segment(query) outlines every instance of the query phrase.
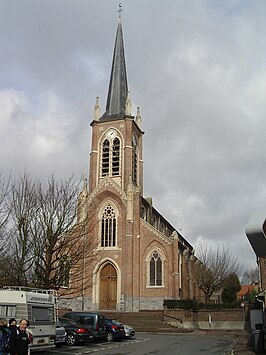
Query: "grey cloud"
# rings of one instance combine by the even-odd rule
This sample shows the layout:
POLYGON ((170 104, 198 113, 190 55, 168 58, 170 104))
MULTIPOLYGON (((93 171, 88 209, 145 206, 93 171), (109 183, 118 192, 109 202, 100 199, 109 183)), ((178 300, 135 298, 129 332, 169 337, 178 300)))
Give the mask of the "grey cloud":
MULTIPOLYGON (((266 24, 263 17, 266 7, 264 1, 248 2, 180 1, 170 0, 165 3, 158 0, 134 1, 125 0, 122 16, 129 86, 134 107, 140 106, 143 120, 144 138, 145 196, 152 195, 155 207, 175 226, 182 229, 184 235, 192 245, 200 238, 213 243, 222 242, 229 245, 247 267, 255 266, 255 256, 244 233, 245 224, 253 212, 265 206, 265 112, 265 42, 266 24)), ((0 134, 1 144, 0 157, 3 167, 18 171, 25 168, 34 175, 45 176, 52 172, 64 176, 88 172, 92 113, 95 97, 99 95, 102 112, 105 107, 117 18, 117 2, 108 0, 56 0, 8 0, 0 3, 0 65, 1 69, 0 88, 0 134)))

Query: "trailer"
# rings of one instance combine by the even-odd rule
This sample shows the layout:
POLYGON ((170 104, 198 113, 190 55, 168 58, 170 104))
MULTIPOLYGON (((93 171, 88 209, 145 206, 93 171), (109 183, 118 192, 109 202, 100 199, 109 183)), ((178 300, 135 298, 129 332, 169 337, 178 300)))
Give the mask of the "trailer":
POLYGON ((0 291, 0 317, 8 319, 15 318, 18 322, 22 319, 28 319, 30 323, 28 330, 33 336, 33 341, 30 347, 31 351, 50 349, 55 349, 55 325, 56 321, 55 306, 56 297, 53 291, 34 288, 15 286, 4 286, 0 291))

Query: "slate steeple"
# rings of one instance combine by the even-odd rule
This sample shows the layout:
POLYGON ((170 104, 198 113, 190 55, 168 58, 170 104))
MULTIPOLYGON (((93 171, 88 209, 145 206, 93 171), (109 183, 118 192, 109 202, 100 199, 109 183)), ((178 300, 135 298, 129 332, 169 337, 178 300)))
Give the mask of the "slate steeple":
POLYGON ((128 92, 128 88, 126 71, 126 67, 124 49, 122 28, 122 24, 118 23, 115 42, 111 72, 108 93, 105 113, 100 117, 99 121, 107 121, 115 119, 124 119, 126 112, 125 108, 128 92))

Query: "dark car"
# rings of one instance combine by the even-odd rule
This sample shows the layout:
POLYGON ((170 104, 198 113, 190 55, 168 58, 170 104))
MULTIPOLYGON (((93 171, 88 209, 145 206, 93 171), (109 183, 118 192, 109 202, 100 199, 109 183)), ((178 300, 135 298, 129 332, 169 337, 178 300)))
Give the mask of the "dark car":
POLYGON ((80 311, 72 311, 67 313, 63 315, 65 316, 63 317, 68 318, 80 324, 90 330, 92 334, 95 341, 98 340, 102 339, 102 340, 106 338, 105 321, 105 317, 102 315, 96 312, 80 311))
POLYGON ((58 319, 58 324, 66 329, 66 343, 69 345, 73 345, 80 344, 91 341, 93 337, 92 333, 82 325, 78 323, 73 321, 73 320, 62 317, 58 319))
POLYGON ((119 322, 118 322, 114 319, 109 318, 105 318, 106 334, 106 340, 109 342, 116 340, 120 340, 125 338, 125 331, 123 325, 119 322))

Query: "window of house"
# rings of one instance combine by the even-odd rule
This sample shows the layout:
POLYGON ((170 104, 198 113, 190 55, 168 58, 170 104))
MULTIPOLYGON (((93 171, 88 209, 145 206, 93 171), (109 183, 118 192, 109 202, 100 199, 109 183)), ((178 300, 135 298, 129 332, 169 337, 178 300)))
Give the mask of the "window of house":
POLYGON ((136 140, 135 135, 133 135, 132 142, 132 180, 134 185, 137 186, 137 144, 136 140))
POLYGON ((117 221, 115 212, 113 208, 109 203, 105 208, 102 215, 101 224, 101 247, 115 247, 116 245, 117 224, 117 221))
POLYGON ((120 139, 117 137, 113 138, 115 139, 110 139, 106 138, 102 143, 101 152, 101 175, 102 177, 107 176, 116 176, 120 175, 121 148, 120 139))
POLYGON ((154 251, 151 256, 150 261, 150 286, 162 286, 162 260, 160 254, 156 251, 154 251))

